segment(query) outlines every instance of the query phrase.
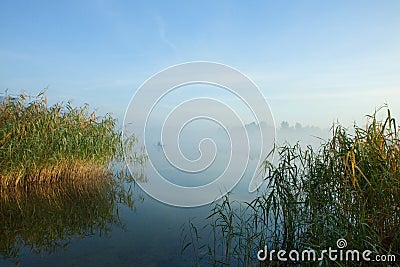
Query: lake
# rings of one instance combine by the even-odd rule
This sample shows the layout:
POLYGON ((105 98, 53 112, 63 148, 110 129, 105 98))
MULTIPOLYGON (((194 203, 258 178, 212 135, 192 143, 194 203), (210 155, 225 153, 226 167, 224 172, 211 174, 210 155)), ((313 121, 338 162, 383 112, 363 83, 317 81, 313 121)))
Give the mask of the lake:
MULTIPOLYGON (((87 188, 61 187, 54 185, 7 193, 11 197, 2 196, 1 207, 2 225, 0 240, 0 266, 14 266, 18 264, 25 266, 39 265, 56 266, 193 266, 195 258, 191 249, 186 249, 182 255, 182 227, 190 221, 203 222, 209 213, 210 205, 192 208, 173 207, 160 202, 147 195, 134 182, 124 181, 114 178, 117 182, 111 185, 103 181, 94 186, 87 186, 87 188)), ((161 171, 177 181, 186 181, 187 185, 197 183, 203 179, 207 181, 209 177, 200 175, 191 182, 187 180, 188 174, 165 166, 161 171)), ((247 192, 249 173, 233 190, 233 196, 242 199, 252 198, 247 192)), ((155 146, 152 152, 155 159, 163 153, 155 146)), ((218 168, 209 170, 218 174, 218 168)), ((146 177, 145 182, 151 181, 152 177, 146 177)), ((145 172, 147 169, 138 168, 145 172)))
MULTIPOLYGON (((181 250, 186 243, 182 241, 182 227, 193 221, 198 227, 207 222, 206 218, 210 213, 212 207, 208 205, 192 208, 175 207, 160 202, 147 195, 135 182, 126 180, 123 175, 116 175, 114 185, 101 181, 92 186, 78 188, 53 185, 47 188, 32 188, 19 192, 2 193, 0 207, 1 211, 0 252, 0 266, 26 265, 69 266, 193 266, 196 258, 190 245, 181 255, 181 250)), ((197 186, 208 183, 222 172, 227 163, 229 147, 224 146, 220 147, 212 166, 205 171, 194 175, 174 169, 164 158, 162 145, 155 136, 151 146, 147 147, 147 151, 160 173, 171 182, 185 186, 197 186)), ((250 156, 248 164, 249 168, 231 193, 230 198, 243 201, 252 199, 256 196, 247 192, 252 175, 250 170, 257 164, 256 157, 250 156)), ((200 152, 192 147, 204 136, 197 137, 195 131, 190 133, 191 139, 180 147, 189 159, 196 159, 200 152)), ((151 176, 147 175, 149 166, 137 166, 138 173, 136 179, 139 184, 148 184, 153 181, 151 176)), ((223 139, 223 134, 215 130, 214 140, 223 139)), ((202 242, 207 243, 208 233, 202 233, 202 242)), ((241 169, 233 172, 238 174, 231 178, 236 180, 241 174, 241 169)))

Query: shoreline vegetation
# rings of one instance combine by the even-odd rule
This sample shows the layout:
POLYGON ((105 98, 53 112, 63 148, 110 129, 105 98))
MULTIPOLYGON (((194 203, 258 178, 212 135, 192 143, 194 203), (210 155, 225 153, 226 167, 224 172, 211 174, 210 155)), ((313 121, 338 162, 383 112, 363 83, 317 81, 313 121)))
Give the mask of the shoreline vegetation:
MULTIPOLYGON (((388 112, 385 120, 377 120, 379 110, 367 118, 368 122, 365 128, 354 125, 354 129, 347 129, 338 124, 331 127, 332 137, 317 149, 310 146, 302 147, 298 143, 294 145, 288 144, 273 149, 278 160, 276 164, 265 160, 262 171, 265 181, 265 185, 251 202, 241 202, 228 195, 212 204, 206 222, 198 222, 191 220, 183 226, 181 235, 182 253, 189 249, 196 256, 195 265, 224 266, 309 266, 363 266, 367 263, 362 261, 331 261, 327 256, 321 261, 303 261, 279 262, 275 256, 274 260, 258 261, 257 252, 267 246, 269 251, 284 250, 288 253, 293 250, 300 252, 311 249, 316 251, 318 258, 324 249, 338 249, 337 240, 344 239, 348 242, 344 249, 363 251, 368 250, 372 251, 372 255, 395 255, 396 261, 400 260, 400 145, 399 134, 400 128, 388 109, 384 109, 388 112)), ((369 263, 369 265, 384 266, 393 266, 394 262, 369 263)))
POLYGON ((120 140, 121 133, 115 130, 116 120, 109 114, 103 117, 96 116, 95 112, 89 113, 89 107, 86 103, 83 107, 72 108, 71 102, 55 104, 51 106, 47 106, 47 99, 44 91, 29 101, 24 94, 14 97, 7 96, 0 104, 0 188, 24 186, 35 184, 62 182, 68 181, 73 184, 83 180, 110 175, 109 165, 113 158, 123 155, 120 140))
MULTIPOLYGON (((48 106, 44 91, 30 100, 23 94, 17 97, 6 97, 0 103, 0 259, 13 260, 18 265, 25 250, 37 254, 50 254, 59 250, 66 249, 73 240, 82 239, 87 236, 108 236, 114 227, 124 228, 124 223, 119 216, 119 209, 123 206, 135 210, 137 202, 143 202, 143 197, 136 187, 134 182, 140 173, 131 175, 121 164, 122 157, 121 132, 115 129, 116 120, 109 115, 98 118, 94 112, 89 114, 89 105, 74 109, 69 102, 48 106)), ((145 157, 132 158, 138 165, 145 163, 145 157)), ((133 147, 137 141, 133 136, 127 141, 133 147)))

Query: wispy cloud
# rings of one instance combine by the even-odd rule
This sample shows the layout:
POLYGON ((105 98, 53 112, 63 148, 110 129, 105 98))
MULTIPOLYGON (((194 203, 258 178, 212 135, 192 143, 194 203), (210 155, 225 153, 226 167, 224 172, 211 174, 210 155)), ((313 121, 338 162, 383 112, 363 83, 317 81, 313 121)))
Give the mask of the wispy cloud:
POLYGON ((166 31, 165 23, 161 16, 156 16, 156 21, 158 29, 159 36, 162 42, 166 44, 173 52, 176 52, 177 49, 175 45, 169 40, 167 36, 166 31))

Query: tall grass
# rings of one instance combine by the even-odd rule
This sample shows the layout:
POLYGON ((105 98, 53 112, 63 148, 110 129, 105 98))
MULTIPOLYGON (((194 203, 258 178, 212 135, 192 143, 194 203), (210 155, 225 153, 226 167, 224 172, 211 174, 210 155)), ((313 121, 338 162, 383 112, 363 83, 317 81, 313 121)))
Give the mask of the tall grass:
MULTIPOLYGON (((196 252, 198 264, 205 263, 215 266, 256 266, 319 265, 359 266, 367 263, 354 261, 344 262, 334 262, 325 257, 323 262, 285 262, 273 261, 257 262, 257 251, 267 245, 269 249, 290 251, 295 250, 314 249, 317 253, 330 247, 337 248, 336 241, 341 238, 347 239, 346 249, 371 250, 374 254, 395 255, 400 261, 400 153, 399 128, 387 109, 387 118, 382 121, 378 120, 376 111, 372 116, 368 116, 368 122, 365 128, 355 125, 353 134, 340 125, 333 125, 332 130, 332 138, 315 151, 311 146, 304 149, 299 144, 276 147, 274 151, 278 157, 277 165, 266 161, 263 170, 267 187, 253 201, 246 203, 234 202, 228 197, 214 204, 206 225, 198 229, 192 222, 185 228, 186 232, 183 236, 183 245, 185 249, 191 246, 196 252), (205 238, 200 232, 209 234, 205 238)), ((381 263, 377 265, 393 266, 393 262, 381 263)))
POLYGON ((23 93, 18 97, 6 97, 0 105, 0 186, 11 186, 26 185, 32 183, 48 183, 63 179, 84 179, 89 176, 102 176, 107 170, 107 165, 114 156, 121 151, 120 146, 120 133, 115 131, 116 121, 109 115, 98 118, 94 112, 90 114, 88 105, 76 108, 72 107, 70 103, 62 103, 48 106, 45 94, 43 92, 29 102, 23 93))

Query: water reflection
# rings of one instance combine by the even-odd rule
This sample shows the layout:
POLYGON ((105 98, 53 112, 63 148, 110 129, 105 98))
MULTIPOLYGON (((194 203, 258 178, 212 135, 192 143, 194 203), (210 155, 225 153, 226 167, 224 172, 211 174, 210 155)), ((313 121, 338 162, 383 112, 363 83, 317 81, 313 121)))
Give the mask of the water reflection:
POLYGON ((103 236, 109 234, 114 226, 124 227, 118 211, 121 205, 134 209, 135 200, 132 191, 132 184, 127 186, 126 179, 118 178, 108 175, 101 177, 88 178, 83 181, 75 181, 71 183, 41 184, 24 188, 0 189, 0 253, 3 259, 11 259, 18 260, 22 251, 39 254, 49 254, 61 249, 65 249, 74 239, 81 239, 87 236, 98 235, 103 236))

